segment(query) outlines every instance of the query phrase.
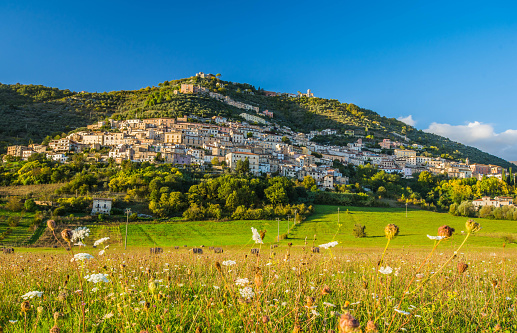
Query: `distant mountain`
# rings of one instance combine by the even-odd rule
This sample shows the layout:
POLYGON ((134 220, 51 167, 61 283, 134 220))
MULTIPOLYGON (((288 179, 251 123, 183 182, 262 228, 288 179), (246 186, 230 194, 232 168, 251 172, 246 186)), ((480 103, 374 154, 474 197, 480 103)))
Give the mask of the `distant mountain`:
POLYGON ((505 160, 472 147, 461 144, 435 134, 426 133, 393 118, 388 118, 350 103, 342 103, 337 100, 303 96, 297 98, 287 94, 277 94, 277 96, 266 96, 266 92, 249 84, 224 81, 217 78, 203 78, 195 77, 162 82, 156 87, 149 87, 131 91, 118 91, 99 93, 75 92, 36 85, 10 85, 0 84, 0 146, 4 153, 6 145, 43 141, 46 136, 54 136, 65 133, 109 117, 113 117, 118 119, 164 117, 178 117, 190 114, 205 117, 217 115, 237 119, 242 112, 256 113, 252 111, 246 111, 202 94, 178 94, 181 84, 194 84, 228 97, 235 101, 258 107, 261 112, 267 110, 272 111, 275 117, 271 121, 280 126, 286 126, 295 131, 307 133, 314 130, 331 129, 337 130, 337 135, 314 138, 318 142, 342 145, 357 139, 346 136, 345 131, 353 129, 356 135, 361 135, 366 143, 373 146, 380 140, 386 138, 424 146, 422 153, 429 156, 440 156, 460 160, 468 158, 471 163, 496 164, 506 168, 514 166, 505 160))

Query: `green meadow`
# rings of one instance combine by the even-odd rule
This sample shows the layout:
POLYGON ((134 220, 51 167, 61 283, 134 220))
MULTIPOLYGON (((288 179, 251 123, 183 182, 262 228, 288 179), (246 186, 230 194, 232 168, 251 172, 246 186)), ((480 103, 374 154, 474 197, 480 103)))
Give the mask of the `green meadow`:
MULTIPOLYGON (((304 245, 306 238, 308 245, 317 245, 335 240, 343 247, 380 247, 385 245, 384 228, 390 222, 400 227, 399 236, 392 242, 391 247, 414 247, 429 246, 433 243, 426 235, 436 235, 439 226, 448 225, 456 229, 456 235, 448 242, 448 246, 454 246, 463 239, 461 233, 468 218, 420 210, 408 210, 406 218, 405 208, 375 208, 324 206, 315 206, 315 213, 304 221, 294 226, 289 221, 290 231, 287 239, 281 242, 291 242, 295 245, 304 245), (355 224, 365 225, 367 237, 361 238, 354 237, 353 230, 355 224)), ((278 221, 235 221, 169 222, 142 224, 130 224, 128 230, 128 246, 212 246, 243 245, 251 243, 251 227, 267 231, 264 243, 272 243, 276 241, 278 230, 278 221)), ((482 230, 469 239, 467 246, 474 247, 501 247, 505 241, 502 237, 517 238, 517 221, 474 219, 482 225, 482 230)), ((284 220, 279 222, 281 235, 287 233, 288 221, 284 220)), ((124 238, 125 226, 123 223, 120 227, 120 233, 124 238)))

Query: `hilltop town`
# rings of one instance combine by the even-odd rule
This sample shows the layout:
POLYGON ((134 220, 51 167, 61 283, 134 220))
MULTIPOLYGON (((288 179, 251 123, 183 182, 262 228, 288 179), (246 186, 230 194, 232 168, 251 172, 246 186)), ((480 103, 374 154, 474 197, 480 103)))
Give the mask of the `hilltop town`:
MULTIPOLYGON (((47 145, 38 144, 10 146, 4 159, 11 157, 27 160, 36 153, 45 154, 46 158, 62 163, 69 162, 74 154, 87 153, 90 160, 120 163, 126 160, 136 162, 167 163, 180 166, 195 165, 204 168, 209 167, 221 170, 226 167, 234 170, 238 161, 248 161, 250 173, 268 175, 275 174, 301 180, 306 176, 311 176, 322 189, 333 189, 334 185, 347 184, 349 180, 333 166, 335 161, 345 165, 356 166, 370 164, 387 173, 398 173, 407 179, 424 170, 436 175, 445 174, 450 178, 490 177, 503 178, 503 168, 496 165, 470 164, 468 159, 464 162, 424 156, 418 153, 423 147, 417 144, 407 144, 402 137, 400 142, 384 139, 378 142, 378 148, 370 147, 363 143, 363 138, 352 131, 346 131, 348 136, 355 137, 356 141, 345 146, 337 146, 318 144, 311 141, 315 136, 336 135, 336 130, 312 131, 308 134, 294 132, 288 127, 281 127, 256 115, 242 112, 243 121, 231 121, 224 117, 201 118, 193 115, 181 118, 163 118, 116 120, 111 119, 88 126, 88 130, 75 132, 59 139, 50 141, 47 145)), ((200 88, 182 87, 182 93, 204 93, 200 88)))

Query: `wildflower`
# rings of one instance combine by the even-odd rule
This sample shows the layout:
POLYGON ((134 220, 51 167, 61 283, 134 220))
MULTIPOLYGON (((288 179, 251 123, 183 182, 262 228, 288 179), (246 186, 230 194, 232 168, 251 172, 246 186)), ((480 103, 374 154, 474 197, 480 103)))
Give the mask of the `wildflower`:
POLYGON ((367 323, 366 328, 366 332, 369 333, 377 333, 378 331, 377 327, 374 321, 370 320, 367 323))
POLYGON ((385 228, 385 235, 388 239, 389 240, 393 239, 394 237, 398 235, 399 231, 399 227, 394 224, 388 224, 385 228))
POLYGON ((250 287, 246 287, 242 289, 239 289, 239 292, 242 297, 246 299, 250 299, 254 297, 255 295, 252 288, 250 287))
POLYGON ((222 265, 227 266, 231 266, 236 264, 236 262, 232 260, 227 260, 225 261, 224 262, 223 260, 222 265))
POLYGON ((33 291, 26 293, 27 294, 21 296, 24 300, 31 299, 35 297, 42 297, 42 296, 44 292, 42 291, 33 291))
POLYGON ((327 307, 334 307, 337 305, 331 304, 333 303, 323 302, 323 305, 327 307))
POLYGON ((73 244, 80 247, 86 247, 86 246, 82 241, 78 241, 80 242, 73 244))
POLYGON ((323 295, 327 295, 331 293, 331 290, 329 286, 326 285, 322 288, 321 293, 323 295))
POLYGON ((349 312, 345 312, 347 313, 342 314, 340 318, 338 326, 339 330, 339 333, 346 333, 353 332, 359 327, 359 323, 357 319, 355 319, 349 312))
POLYGON ((95 274, 87 275, 84 277, 87 281, 95 283, 102 282, 108 283, 111 282, 107 279, 108 275, 106 274, 98 273, 100 274, 95 274))
POLYGON ((25 313, 29 311, 30 309, 30 305, 29 301, 25 301, 21 303, 21 309, 22 313, 25 313))
POLYGON ((50 329, 49 333, 60 333, 60 331, 59 327, 55 326, 54 326, 50 329))
POLYGON ((385 267, 380 267, 379 272, 383 274, 388 275, 392 273, 393 271, 393 269, 391 267, 387 266, 385 267))
POLYGON ((395 311, 402 314, 407 315, 411 314, 410 313, 396 308, 394 308, 395 311))
POLYGON ((80 241, 89 236, 90 232, 90 231, 88 228, 84 227, 78 227, 72 231, 72 235, 71 242, 80 241))
POLYGON ((236 284, 236 285, 240 286, 244 286, 249 283, 249 280, 246 278, 238 278, 238 280, 237 278, 235 282, 236 284))
POLYGON ((481 228, 480 224, 476 222, 473 220, 469 219, 466 223, 465 226, 468 234, 474 233, 480 230, 481 228))
POLYGON ((18 320, 9 320, 10 323, 14 323, 13 324, 18 322, 18 320))
POLYGON ((267 324, 269 321, 270 320, 268 316, 266 315, 265 314, 262 318, 262 323, 267 324))
POLYGON ((334 241, 332 242, 320 245, 319 246, 319 247, 324 249, 328 249, 332 247, 334 247, 339 243, 336 241, 334 241))
POLYGON ((466 263, 460 262, 458 264, 458 272, 461 274, 465 272, 467 270, 468 266, 466 263))
POLYGON ((61 233, 62 238, 67 242, 70 243, 73 236, 73 234, 72 230, 68 229, 64 229, 61 233))
POLYGON ((443 239, 447 237, 443 236, 433 236, 427 235, 428 238, 432 240, 438 240, 438 241, 443 239))
POLYGON ((52 231, 54 231, 56 226, 56 224, 54 220, 47 220, 47 227, 52 231))
POLYGON ((219 286, 214 285, 213 288, 217 290, 221 289, 220 288, 219 286))
POLYGON ((438 228, 438 234, 439 236, 443 236, 444 238, 448 238, 452 236, 455 231, 455 229, 450 227, 446 225, 444 225, 438 228))
POLYGON ((103 316, 104 321, 105 320, 110 318, 114 316, 115 315, 111 312, 103 316))
POLYGON ((93 259, 94 257, 91 255, 87 253, 77 253, 79 254, 75 254, 73 259, 71 259, 71 262, 79 260, 81 261, 93 259))
POLYGON ((254 240, 256 244, 263 244, 263 242, 260 233, 255 228, 251 227, 251 228, 253 235, 253 240, 254 240))
POLYGON ((102 238, 94 242, 94 246, 96 246, 100 245, 106 241, 110 239, 110 237, 104 237, 106 238, 102 238))

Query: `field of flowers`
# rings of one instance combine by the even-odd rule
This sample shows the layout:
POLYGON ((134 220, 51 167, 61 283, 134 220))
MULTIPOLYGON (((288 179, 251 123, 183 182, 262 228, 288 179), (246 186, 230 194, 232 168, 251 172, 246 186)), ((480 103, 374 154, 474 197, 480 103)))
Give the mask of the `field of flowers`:
MULTIPOLYGON (((467 221, 462 233, 443 225, 432 235, 421 235, 421 243, 428 243, 428 251, 420 247, 391 248, 398 240, 399 228, 392 223, 384 228, 386 246, 381 248, 355 249, 344 248, 336 241, 318 245, 309 240, 307 244, 263 244, 264 233, 252 228, 249 234, 250 244, 239 247, 223 248, 224 253, 216 253, 207 247, 194 251, 190 248, 163 248, 163 252, 137 248, 127 250, 110 248, 108 238, 95 240, 96 248, 74 246, 67 252, 68 244, 78 244, 90 236, 87 229, 65 230, 56 236, 64 247, 51 251, 31 251, 0 254, 0 331, 9 332, 349 332, 517 332, 517 252, 513 245, 478 251, 465 250, 471 236, 481 228, 475 221, 467 221), (458 245, 454 248, 443 246, 454 240, 458 245)), ((56 226, 49 220, 49 229, 56 226)))

